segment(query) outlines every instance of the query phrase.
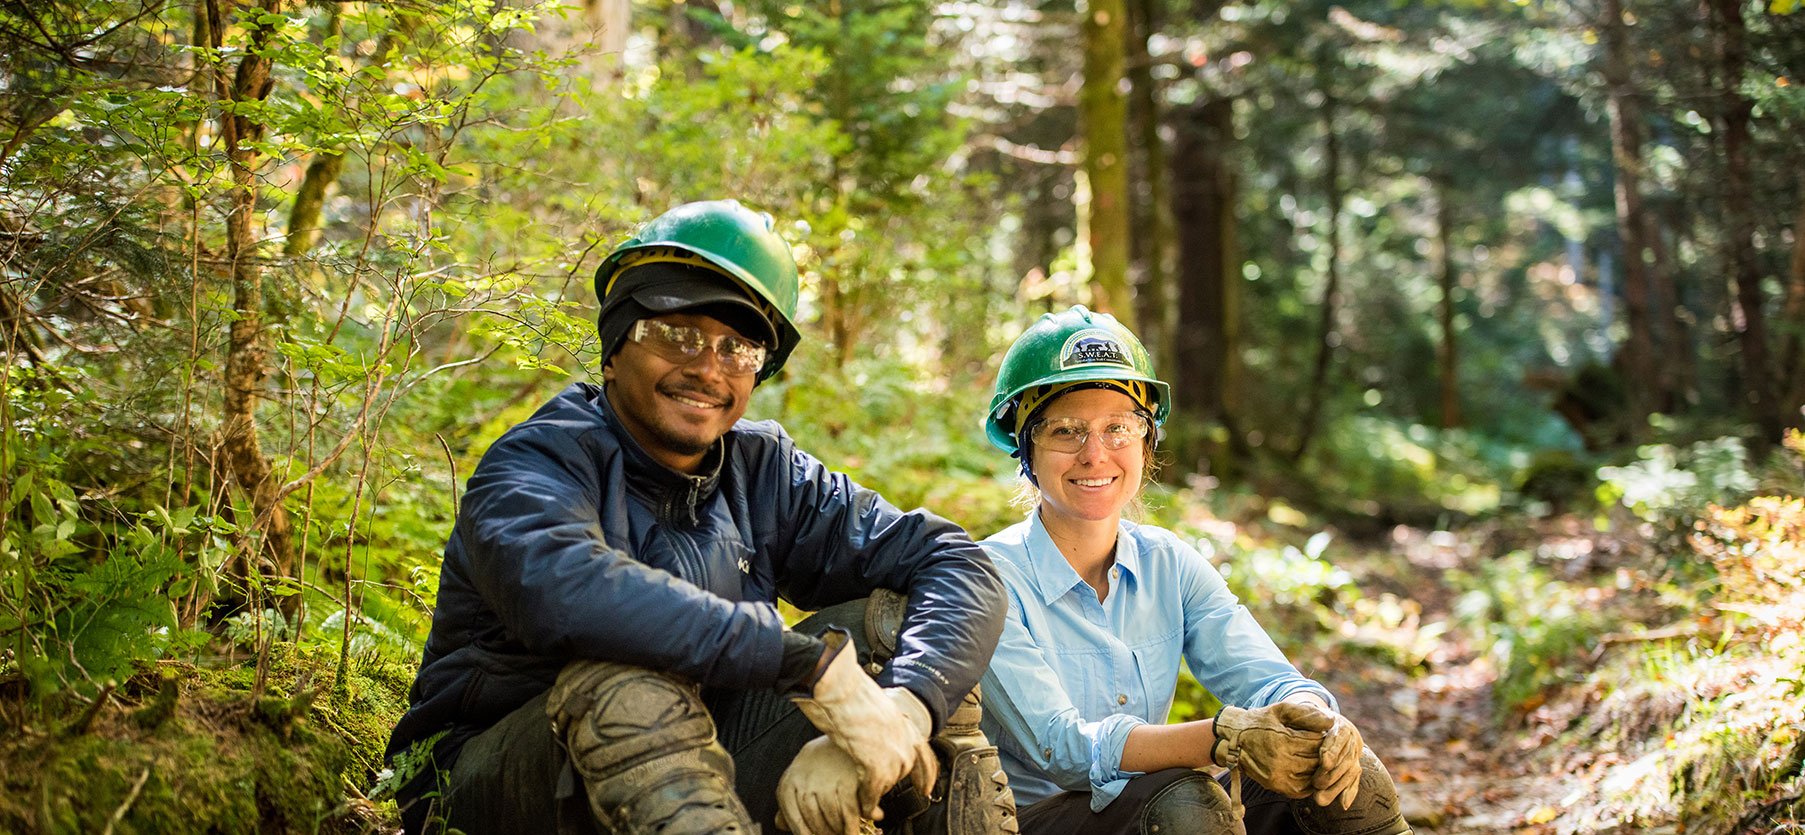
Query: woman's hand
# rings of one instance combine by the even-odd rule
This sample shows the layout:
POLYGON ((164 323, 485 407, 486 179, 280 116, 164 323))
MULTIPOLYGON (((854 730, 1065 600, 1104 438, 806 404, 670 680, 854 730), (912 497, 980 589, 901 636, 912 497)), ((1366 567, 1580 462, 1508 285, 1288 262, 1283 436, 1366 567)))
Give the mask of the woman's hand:
POLYGON ((1325 734, 1322 743, 1319 768, 1311 784, 1316 790, 1313 797, 1318 806, 1327 806, 1339 798, 1343 810, 1350 808, 1358 793, 1362 771, 1361 757, 1364 746, 1361 734, 1351 721, 1339 713, 1332 713, 1334 724, 1325 734))
POLYGON ((1214 721, 1216 741, 1211 753, 1216 764, 1232 767, 1239 766, 1259 785, 1294 799, 1310 796, 1316 789, 1312 780, 1318 773, 1325 739, 1324 733, 1334 727, 1333 715, 1311 704, 1287 701, 1261 708, 1247 709, 1225 706, 1214 721))

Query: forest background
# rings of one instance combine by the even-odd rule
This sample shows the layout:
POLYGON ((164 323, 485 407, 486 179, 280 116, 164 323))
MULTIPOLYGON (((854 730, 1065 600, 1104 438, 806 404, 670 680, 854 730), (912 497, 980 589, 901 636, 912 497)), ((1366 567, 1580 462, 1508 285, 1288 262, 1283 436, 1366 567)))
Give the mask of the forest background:
MULTIPOLYGON (((978 427, 1001 350, 1038 314, 1084 302, 1137 328, 1176 395, 1152 517, 1200 544, 1305 671, 1328 679, 1389 761, 1419 832, 1799 831, 1805 715, 1805 442, 1797 432, 1805 399, 1805 14, 1797 0, 1469 0, 966 2, 580 1, 27 0, 0 4, 0 832, 387 831, 396 819, 381 750, 417 661, 459 488, 490 441, 570 380, 595 376, 591 271, 637 224, 684 200, 733 197, 774 216, 803 268, 802 348, 754 398, 751 417, 780 419, 805 448, 905 507, 927 506, 983 536, 1015 520, 1013 462, 987 446, 978 427)), ((1210 710, 1210 695, 1188 682, 1174 717, 1210 710)))

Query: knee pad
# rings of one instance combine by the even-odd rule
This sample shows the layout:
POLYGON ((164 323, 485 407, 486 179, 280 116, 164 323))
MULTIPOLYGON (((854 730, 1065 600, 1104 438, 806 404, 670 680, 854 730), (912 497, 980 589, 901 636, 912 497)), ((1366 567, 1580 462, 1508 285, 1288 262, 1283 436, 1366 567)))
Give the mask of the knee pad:
POLYGON ((1247 835, 1241 815, 1222 786, 1206 774, 1200 772, 1180 779, 1158 790, 1142 809, 1139 832, 1143 835, 1247 835))
POLYGON ((919 827, 917 832, 941 832, 947 835, 988 835, 1019 832, 1016 804, 997 750, 979 729, 981 717, 981 694, 975 686, 948 718, 945 729, 930 742, 943 761, 942 778, 931 801, 936 807, 929 816, 944 819, 944 824, 938 827, 919 827))
POLYGON ((734 767, 731 757, 717 741, 714 723, 695 686, 676 677, 624 664, 584 660, 566 666, 548 695, 546 710, 555 736, 562 742, 585 791, 592 814, 605 831, 625 835, 702 835, 706 833, 758 833, 734 789, 734 767))
POLYGON ((864 635, 870 663, 880 666, 894 656, 898 645, 901 627, 906 611, 908 600, 907 595, 881 588, 874 591, 866 601, 864 621, 864 635))
MULTIPOLYGON (((1015 801, 997 751, 979 728, 982 714, 980 689, 975 687, 949 715, 942 731, 930 741, 942 762, 940 783, 922 797, 914 798, 914 808, 906 810, 911 835, 990 835, 1019 832, 1015 801)), ((869 648, 869 663, 876 669, 895 654, 908 599, 904 594, 880 588, 869 597, 865 611, 865 635, 869 648)))
POLYGON ((1361 757, 1361 776, 1356 798, 1351 808, 1343 810, 1337 802, 1324 807, 1307 798, 1292 803, 1293 817, 1306 835, 1409 835, 1413 831, 1401 814, 1401 805, 1393 782, 1386 768, 1370 748, 1364 748, 1361 757))

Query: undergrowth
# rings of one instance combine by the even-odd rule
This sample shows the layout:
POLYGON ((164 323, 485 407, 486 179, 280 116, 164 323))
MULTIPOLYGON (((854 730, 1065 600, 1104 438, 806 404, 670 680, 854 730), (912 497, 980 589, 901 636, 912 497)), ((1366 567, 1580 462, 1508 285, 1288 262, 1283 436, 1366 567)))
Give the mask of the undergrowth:
MULTIPOLYGON (((1552 824, 1558 832, 1640 831, 1677 824, 1690 833, 1795 832, 1805 814, 1805 570, 1805 498, 1779 494, 1742 497, 1753 482, 1736 474, 1736 456, 1704 444, 1706 467, 1718 484, 1732 484, 1731 500, 1721 505, 1695 488, 1706 480, 1675 469, 1670 454, 1658 451, 1641 470, 1659 484, 1619 494, 1643 498, 1636 512, 1648 521, 1657 541, 1684 545, 1668 554, 1668 573, 1710 577, 1697 597, 1666 624, 1595 637, 1592 667, 1560 697, 1586 703, 1560 732, 1556 770, 1579 776, 1552 824)), ((1766 464, 1768 474, 1795 472, 1805 457, 1805 436, 1791 432, 1779 461, 1766 464)))

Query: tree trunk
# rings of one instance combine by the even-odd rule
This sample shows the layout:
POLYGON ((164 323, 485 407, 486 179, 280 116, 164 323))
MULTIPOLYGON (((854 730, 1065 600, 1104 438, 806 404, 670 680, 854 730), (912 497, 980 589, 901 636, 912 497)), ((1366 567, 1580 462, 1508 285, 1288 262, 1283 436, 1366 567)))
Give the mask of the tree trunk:
POLYGON ((1085 145, 1082 164, 1089 182, 1091 197, 1088 232, 1091 254, 1093 307, 1110 313, 1132 330, 1136 325, 1128 278, 1127 102, 1119 87, 1124 75, 1124 55, 1127 25, 1124 0, 1091 0, 1083 23, 1084 75, 1079 107, 1079 122, 1085 145))
MULTIPOLYGON (((1215 99, 1189 105, 1174 112, 1175 139, 1171 158, 1172 208, 1179 247, 1174 356, 1164 372, 1172 383, 1175 412, 1186 422, 1201 426, 1214 419, 1228 429, 1229 449, 1207 459, 1219 476, 1247 451, 1235 424, 1235 394, 1238 390, 1238 248, 1235 217, 1235 181, 1226 156, 1235 135, 1232 99, 1215 99)), ((1201 455, 1195 460, 1199 471, 1206 462, 1201 455)), ((1200 448, 1180 452, 1200 453, 1200 448)))
POLYGON ((1130 112, 1139 168, 1132 182, 1136 199, 1131 202, 1131 239, 1133 259, 1140 277, 1134 295, 1139 334, 1151 353, 1158 368, 1172 368, 1177 364, 1172 337, 1173 287, 1170 275, 1174 244, 1166 154, 1159 130, 1162 118, 1146 40, 1157 28, 1157 3, 1152 0, 1129 0, 1128 55, 1128 74, 1131 84, 1130 112))
MULTIPOLYGON (((1788 395, 1783 405, 1786 421, 1795 427, 1805 426, 1805 368, 1805 199, 1802 199, 1793 226, 1794 244, 1781 324, 1787 334, 1782 367, 1790 374, 1790 379, 1784 381, 1788 395)), ((1805 195, 1805 175, 1801 175, 1800 195, 1805 195)))
MULTIPOLYGON (((821 290, 822 320, 836 360, 836 368, 844 369, 849 364, 853 351, 853 300, 843 279, 850 272, 847 267, 852 266, 842 261, 838 269, 822 269, 821 290)), ((829 85, 827 97, 830 117, 842 125, 851 125, 855 119, 846 62, 835 60, 829 70, 830 75, 823 80, 829 85)), ((847 182, 847 159, 837 155, 832 161, 831 182, 836 190, 836 201, 844 207, 850 198, 843 187, 847 182)), ((828 10, 841 34, 840 43, 850 43, 850 13, 841 0, 829 0, 828 10)))
POLYGON ((1437 183, 1435 189, 1437 204, 1437 249, 1440 262, 1440 287, 1439 320, 1441 332, 1441 344, 1438 351, 1440 400, 1440 427, 1451 430, 1464 424, 1459 401, 1457 337, 1455 325, 1455 293, 1459 285, 1459 276, 1453 253, 1452 235, 1453 213, 1451 188, 1445 183, 1437 183))
POLYGON ((1650 226, 1648 234, 1652 243, 1653 271, 1661 304, 1661 324, 1665 337, 1661 345, 1663 389, 1663 410, 1675 413, 1688 411, 1699 403, 1698 353, 1694 323, 1698 321, 1698 288, 1673 262, 1670 253, 1685 248, 1689 228, 1696 224, 1696 213, 1686 206, 1675 204, 1660 212, 1649 212, 1650 226), (1669 246, 1664 230, 1673 237, 1673 245, 1669 246))
MULTIPOLYGON (((230 166, 233 184, 226 230, 226 252, 233 288, 233 320, 230 324, 224 381, 225 388, 222 419, 223 453, 234 480, 250 497, 255 518, 253 539, 259 544, 256 558, 242 568, 247 581, 263 562, 277 577, 289 577, 296 560, 289 518, 278 494, 280 483, 260 445, 256 415, 257 401, 268 373, 268 349, 263 328, 263 278, 253 223, 256 214, 258 157, 254 144, 261 132, 261 126, 236 109, 220 114, 220 138, 230 166)), ((273 85, 270 60, 263 54, 272 30, 251 16, 248 24, 250 39, 227 93, 233 103, 266 99, 273 85)), ((281 0, 261 0, 256 11, 278 13, 281 0)), ((292 615, 299 608, 299 595, 284 598, 283 609, 292 615)), ((216 47, 220 41, 218 27, 210 33, 216 47)), ((209 0, 209 12, 217 11, 214 1, 209 0)), ((214 12, 211 19, 218 22, 224 16, 214 12)))
POLYGON ((283 255, 289 258, 296 258, 306 253, 312 246, 328 188, 336 181, 343 164, 343 151, 318 153, 310 163, 295 197, 290 213, 283 255))
MULTIPOLYGON (((613 60, 625 50, 631 23, 631 2, 627 0, 583 0, 584 19, 594 34, 595 46, 601 55, 613 60)), ((592 77, 600 78, 605 74, 592 65, 596 56, 590 56, 592 77)))
POLYGON ((1651 314, 1651 281, 1648 259, 1647 222, 1641 196, 1642 159, 1640 110, 1630 76, 1629 44, 1620 0, 1605 0, 1600 30, 1604 46, 1603 76, 1607 86, 1615 176, 1616 221, 1623 252, 1623 291, 1629 339, 1622 348, 1621 365, 1630 412, 1628 419, 1632 438, 1641 438, 1647 431, 1647 419, 1659 399, 1660 383, 1655 361, 1655 339, 1651 314))
POLYGON ((1779 442, 1784 422, 1779 401, 1780 383, 1772 373, 1761 286, 1762 277, 1755 247, 1756 212, 1751 191, 1748 150, 1752 104, 1740 91, 1746 65, 1745 28, 1740 0, 1711 0, 1710 6, 1720 72, 1717 96, 1723 103, 1719 126, 1723 144, 1727 265, 1735 287, 1732 319, 1737 331, 1748 412, 1759 432, 1757 443, 1764 447, 1779 442))
POLYGON ((1324 190, 1328 205, 1328 262, 1320 308, 1318 350, 1292 460, 1301 460, 1306 454, 1315 434, 1323 402, 1326 398, 1329 372, 1333 362, 1334 348, 1338 338, 1335 325, 1340 293, 1340 260, 1339 227, 1344 195, 1339 179, 1341 149, 1337 123, 1337 100, 1334 95, 1325 63, 1319 62, 1319 74, 1323 95, 1322 117, 1325 129, 1324 190))

